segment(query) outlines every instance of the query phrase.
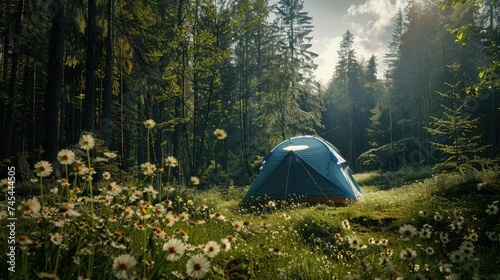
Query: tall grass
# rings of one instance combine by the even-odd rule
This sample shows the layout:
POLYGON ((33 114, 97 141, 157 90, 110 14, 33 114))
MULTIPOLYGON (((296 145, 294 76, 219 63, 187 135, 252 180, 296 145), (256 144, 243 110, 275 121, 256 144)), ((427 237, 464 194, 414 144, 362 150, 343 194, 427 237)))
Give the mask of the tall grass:
MULTIPOLYGON (((498 279, 500 275, 500 228, 499 199, 500 181, 495 171, 476 172, 473 176, 461 174, 430 174, 427 168, 408 169, 399 173, 382 174, 378 173, 356 175, 357 180, 364 186, 365 202, 341 207, 297 203, 278 208, 270 202, 252 209, 242 208, 241 201, 248 187, 217 188, 201 191, 191 186, 171 185, 159 193, 161 169, 150 172, 148 165, 135 176, 114 180, 93 177, 91 185, 77 170, 77 165, 72 165, 74 179, 72 183, 44 180, 43 206, 39 205, 43 194, 36 191, 38 183, 23 182, 26 196, 16 207, 16 268, 14 273, 2 269, 0 279, 164 279, 187 278, 240 279, 384 279, 498 279)), ((0 227, 7 228, 7 200, 0 204, 0 227)), ((8 238, 6 231, 1 231, 0 242, 6 245, 8 238)), ((3 252, 0 260, 4 265, 8 259, 3 252)))

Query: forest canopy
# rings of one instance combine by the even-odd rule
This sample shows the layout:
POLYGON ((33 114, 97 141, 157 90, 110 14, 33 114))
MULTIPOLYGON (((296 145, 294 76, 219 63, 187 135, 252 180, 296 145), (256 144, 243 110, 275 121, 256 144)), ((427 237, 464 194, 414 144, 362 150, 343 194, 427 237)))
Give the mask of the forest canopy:
POLYGON ((321 85, 314 76, 316 54, 311 51, 313 19, 304 8, 302 0, 281 0, 271 6, 267 0, 198 0, 130 1, 102 0, 66 1, 60 0, 38 1, 17 0, 0 3, 0 67, 0 167, 13 163, 34 163, 42 159, 57 164, 57 152, 77 144, 82 135, 90 133, 98 140, 98 151, 114 151, 119 157, 119 169, 129 170, 147 162, 165 166, 169 155, 179 160, 179 167, 173 176, 185 183, 193 176, 201 177, 203 184, 226 184, 231 180, 240 185, 251 182, 263 157, 276 143, 293 136, 307 134, 319 135, 335 145, 345 156, 355 171, 397 169, 406 164, 437 164, 445 170, 489 164, 499 155, 500 19, 500 0, 453 1, 411 0, 398 14, 386 55, 365 60, 357 56, 353 43, 357 37, 347 29, 339 46, 338 58, 332 78, 327 85, 321 85), (387 66, 387 73, 376 73, 381 62, 387 66))

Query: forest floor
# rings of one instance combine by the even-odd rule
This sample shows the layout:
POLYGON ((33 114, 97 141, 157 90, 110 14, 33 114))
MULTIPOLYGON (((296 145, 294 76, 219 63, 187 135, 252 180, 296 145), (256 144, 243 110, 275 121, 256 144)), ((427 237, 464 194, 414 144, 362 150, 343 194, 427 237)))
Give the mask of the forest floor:
MULTIPOLYGON (((388 279, 500 279, 500 177, 495 170, 473 171, 466 174, 452 173, 434 175, 429 167, 406 168, 400 172, 355 174, 364 194, 364 202, 340 207, 322 204, 312 205, 297 203, 282 205, 273 201, 245 207, 240 203, 248 187, 231 187, 201 190, 180 186, 167 190, 161 203, 145 182, 150 180, 121 182, 122 191, 115 195, 110 194, 110 181, 95 183, 93 196, 84 189, 82 193, 76 193, 70 204, 62 193, 54 190, 44 194, 44 200, 36 191, 40 183, 19 183, 19 188, 30 188, 36 190, 22 201, 18 201, 13 263, 15 274, 2 268, 0 279, 23 279, 74 279, 78 277, 94 279, 165 279, 202 278, 227 279, 388 279)), ((5 230, 9 224, 6 201, 2 201, 0 226, 5 230)), ((11 231, 2 230, 0 240, 3 245, 9 243, 11 231)), ((3 253, 0 260, 4 264, 13 259, 3 253)))

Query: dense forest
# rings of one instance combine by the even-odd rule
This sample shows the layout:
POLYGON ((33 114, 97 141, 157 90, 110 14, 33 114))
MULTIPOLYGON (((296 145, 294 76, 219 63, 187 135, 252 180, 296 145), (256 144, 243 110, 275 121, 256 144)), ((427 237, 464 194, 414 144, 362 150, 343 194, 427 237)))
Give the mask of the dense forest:
POLYGON ((314 76, 316 54, 311 51, 313 19, 303 7, 303 0, 280 0, 273 6, 266 0, 170 0, 148 1, 85 0, 75 1, 53 0, 11 0, 0 3, 0 66, 0 166, 12 163, 30 167, 41 158, 57 164, 56 156, 59 150, 74 146, 83 133, 92 132, 99 141, 97 150, 117 152, 120 170, 133 170, 146 161, 163 167, 168 156, 174 156, 180 162, 174 176, 184 183, 191 176, 200 176, 202 184, 250 183, 266 153, 276 144, 289 137, 305 134, 319 135, 335 145, 346 157, 355 171, 378 170, 395 170, 406 164, 432 164, 443 170, 459 169, 465 166, 480 167, 494 163, 500 151, 500 122, 498 94, 500 82, 500 0, 453 1, 411 0, 395 20, 393 34, 385 57, 373 56, 366 61, 357 55, 353 43, 357 38, 347 29, 338 50, 338 62, 327 86, 319 84, 314 76), (376 72, 382 63, 388 66, 386 74, 376 72))

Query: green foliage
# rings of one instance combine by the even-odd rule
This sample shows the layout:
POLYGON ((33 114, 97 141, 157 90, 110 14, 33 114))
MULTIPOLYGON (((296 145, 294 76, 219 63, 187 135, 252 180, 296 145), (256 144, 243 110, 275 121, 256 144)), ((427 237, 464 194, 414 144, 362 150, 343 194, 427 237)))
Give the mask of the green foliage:
MULTIPOLYGON (((499 208, 500 180, 498 170, 474 171, 474 181, 469 180, 470 175, 451 173, 429 177, 429 169, 407 167, 397 172, 380 174, 387 182, 399 180, 391 190, 383 190, 385 183, 378 183, 375 174, 356 174, 360 184, 376 184, 377 189, 365 190, 366 202, 342 207, 302 204, 298 202, 278 207, 267 201, 257 212, 237 207, 247 189, 239 187, 219 188, 202 191, 178 184, 161 197, 155 197, 153 190, 162 186, 160 172, 143 169, 143 174, 112 181, 96 177, 89 181, 93 174, 90 170, 78 174, 79 161, 69 165, 75 172, 70 183, 54 181, 40 175, 39 182, 18 182, 23 185, 53 191, 28 194, 17 202, 16 244, 17 270, 7 277, 11 279, 57 276, 61 279, 73 279, 79 276, 100 279, 118 278, 120 269, 129 278, 169 279, 175 275, 188 276, 189 260, 196 255, 212 256, 207 258, 209 270, 203 276, 213 279, 281 279, 285 277, 296 279, 326 279, 335 275, 340 278, 353 276, 371 278, 387 276, 388 266, 392 272, 405 277, 420 277, 422 268, 433 278, 443 278, 451 273, 466 277, 492 277, 497 273, 500 231, 499 208), (464 245, 473 250, 457 259, 451 258, 463 250, 464 245), (168 249, 176 238, 179 242, 176 248, 189 246, 181 251, 168 249), (207 246, 229 246, 212 254, 207 246), (135 261, 120 266, 120 256, 131 258, 135 261), (174 262, 172 252, 179 252, 174 262), (467 261, 473 262, 475 267, 467 266, 467 261), (62 184, 67 188, 53 189, 62 184), (40 208, 39 201, 45 201, 40 208)), ((98 172, 108 171, 109 165, 93 165, 101 152, 92 150, 93 156, 83 159, 98 172)), ((5 228, 8 222, 8 200, 0 203, 0 224, 5 228)), ((0 239, 5 245, 8 235, 1 235, 0 239)), ((7 262, 7 256, 3 253, 0 261, 7 262)), ((10 183, 6 180, 1 180, 2 186, 10 183)))
POLYGON ((358 167, 365 171, 388 170, 395 170, 409 162, 409 158, 411 153, 420 149, 418 140, 413 137, 397 141, 393 143, 380 146, 369 150, 361 154, 358 159, 359 166, 358 167))
MULTIPOLYGON (((276 6, 276 18, 273 24, 268 28, 260 29, 258 33, 265 32, 270 36, 267 40, 261 38, 255 43, 262 44, 263 50, 256 50, 258 59, 262 52, 266 57, 267 65, 259 64, 259 70, 255 73, 262 73, 256 77, 257 89, 247 88, 243 93, 245 97, 245 106, 254 105, 255 111, 255 116, 252 123, 269 139, 275 144, 289 137, 304 133, 315 134, 315 127, 321 127, 321 100, 314 92, 315 88, 312 73, 316 66, 313 60, 318 55, 310 51, 312 37, 308 34, 312 32, 311 18, 303 8, 303 0, 286 0, 278 2, 276 6), (256 93, 256 99, 253 105, 247 96, 248 91, 256 93)), ((243 46, 249 48, 248 39, 244 37, 243 46)), ((247 114, 246 110, 240 113, 247 114)), ((258 62, 264 62, 260 58, 258 62)))
POLYGON ((405 32, 405 24, 403 16, 403 11, 399 10, 396 20, 394 23, 394 30, 392 35, 392 39, 389 43, 388 48, 389 48, 389 52, 385 54, 385 58, 384 62, 392 69, 398 66, 400 62, 402 53, 404 37, 403 36, 405 32))
MULTIPOLYGON (((139 278, 168 279, 174 270, 185 275, 188 258, 199 253, 209 240, 217 242, 231 234, 236 240, 231 249, 210 260, 213 279, 269 279, 394 278, 396 273, 406 278, 434 278, 498 278, 499 255, 498 170, 478 171, 474 168, 485 162, 473 156, 483 154, 486 143, 496 144, 494 136, 498 114, 494 96, 476 100, 481 105, 469 115, 460 110, 468 99, 463 93, 494 93, 498 88, 498 26, 498 0, 485 2, 453 0, 441 11, 424 1, 411 1, 408 9, 397 17, 387 61, 390 69, 383 84, 376 79, 376 61, 374 57, 366 64, 356 59, 352 34, 346 33, 334 78, 326 93, 319 95, 311 75, 316 55, 310 52, 311 17, 303 10, 303 0, 281 0, 277 10, 282 22, 266 23, 269 10, 266 0, 218 2, 201 0, 193 1, 152 1, 117 2, 113 95, 111 120, 101 119, 102 99, 95 104, 97 133, 112 133, 110 148, 119 154, 116 160, 103 161, 104 143, 99 141, 91 153, 77 152, 97 173, 79 175, 76 163, 68 186, 58 175, 35 182, 20 181, 16 199, 18 207, 17 241, 35 241, 16 248, 20 278, 48 277, 74 280, 77 276, 107 279, 113 278, 112 263, 120 254, 130 254, 138 261, 135 270, 139 278), (367 202, 339 208, 301 204, 270 206, 269 201, 248 211, 237 207, 247 188, 232 186, 251 184, 265 154, 286 136, 319 131, 324 127, 323 136, 338 146, 351 162, 365 170, 401 170, 360 175, 367 202), (435 155, 424 143, 435 134, 450 137, 434 143, 444 155, 443 170, 459 169, 460 173, 432 175, 430 166, 410 166, 406 163, 432 162, 435 155), (181 230, 187 232, 193 250, 174 263, 166 260, 167 251, 162 248, 169 238, 180 237, 181 230), (462 62, 464 80, 460 94, 449 90, 451 100, 431 92, 442 90, 444 81, 457 88, 443 64, 462 62), (144 175, 136 168, 147 159, 160 167, 171 154, 179 157, 180 164, 173 174, 144 175), (420 232, 427 223, 435 229, 430 238, 419 236, 407 241, 400 239, 399 227, 412 223, 420 232), (454 262, 450 257, 476 232, 480 241, 474 241, 474 257, 454 262), (213 154, 213 128, 225 127, 229 134, 223 149, 213 154), (183 184, 193 175, 200 175, 202 184, 230 186, 203 191, 183 184), (105 170, 111 173, 114 181, 124 189, 121 195, 110 195, 113 181, 101 179, 105 170), (27 200, 36 197, 45 202, 41 213, 25 213, 32 205, 27 200), (180 219, 169 226, 162 206, 180 219), (157 122, 156 129, 146 132, 143 121, 151 118, 157 122), (407 247, 417 252, 416 259, 401 258, 407 247), (352 248, 356 236, 368 248, 352 248), (79 215, 66 215, 68 202, 79 215), (445 243, 440 234, 448 232, 451 242, 445 243), (461 11, 458 5, 481 4, 461 11), (176 189, 161 193, 167 182, 176 189), (351 223, 351 230, 341 226, 345 218, 351 223), (434 126, 428 131, 421 130, 430 120, 434 126), (436 250, 432 256, 423 251, 427 246, 436 250), (62 238, 61 244, 51 237, 57 232, 62 238), (445 218, 439 222, 434 218, 436 211, 445 218), (389 246, 375 242, 388 238, 389 246), (427 158, 412 158, 415 152, 427 158), (380 257, 388 257, 389 263, 381 262, 380 257), (449 29, 454 37, 446 36, 449 29)), ((79 137, 82 118, 83 87, 85 70, 86 12, 85 2, 66 2, 64 93, 53 105, 39 101, 47 82, 48 24, 54 15, 41 1, 25 2, 23 42, 19 47, 2 36, 3 56, 2 88, 12 78, 18 102, 12 115, 5 112, 6 94, 0 95, 0 115, 13 117, 19 125, 12 136, 17 156, 24 163, 45 157, 39 144, 53 136, 40 133, 47 124, 40 121, 48 104, 58 109, 61 145, 68 148, 79 137), (20 46, 20 68, 15 72, 9 67, 20 46)), ((97 1, 97 62, 104 61, 105 38, 108 33, 106 1, 97 1)), ((14 31, 16 3, 1 5, 2 17, 0 29, 14 31)), ((6 202, 0 204, 0 225, 6 229, 6 202)), ((7 165, 17 162, 11 158, 0 160, 7 165)), ((96 92, 102 92, 102 80, 96 83, 96 92)), ((6 244, 8 235, 0 235, 1 244, 6 244)), ((94 76, 103 80, 101 69, 94 76)), ((0 261, 5 264, 6 254, 2 254, 0 261)))
MULTIPOLYGON (((106 137, 106 146, 119 154, 123 170, 148 160, 161 166, 166 156, 173 155, 180 159, 182 166, 170 176, 184 183, 192 176, 202 176, 209 181, 220 171, 224 180, 210 183, 219 184, 231 180, 248 185, 256 175, 255 159, 264 156, 279 140, 300 134, 319 134, 337 146, 355 170, 360 155, 372 148, 383 149, 389 144, 413 137, 424 144, 431 137, 423 128, 429 124, 431 112, 437 115, 447 110, 440 106, 441 98, 431 93, 443 90, 443 81, 450 81, 450 72, 443 66, 454 62, 463 65, 464 86, 469 94, 478 93, 479 106, 472 119, 481 117, 475 134, 482 135, 482 144, 492 144, 485 156, 494 156, 498 151, 498 138, 495 133, 498 127, 498 98, 493 97, 498 87, 498 1, 444 1, 439 10, 432 1, 410 1, 407 8, 397 13, 388 52, 384 58, 368 57, 363 61, 356 54, 354 33, 347 31, 340 46, 338 65, 326 91, 319 87, 312 74, 316 67, 312 47, 313 18, 304 8, 304 0, 280 0, 274 5, 267 0, 215 1, 121 1, 95 1, 96 30, 91 36, 95 41, 95 74, 85 60, 90 26, 87 2, 64 2, 62 9, 51 9, 60 2, 26 1, 1 5, 2 17, 0 29, 14 36, 19 3, 23 3, 22 44, 7 35, 2 37, 3 55, 1 85, 4 90, 10 81, 15 81, 11 89, 17 89, 15 98, 6 99, 7 90, 0 91, 0 115, 9 117, 9 124, 20 123, 6 138, 14 143, 11 156, 0 161, 15 162, 15 157, 24 151, 31 155, 27 161, 32 163, 49 150, 44 140, 55 137, 46 127, 59 128, 58 148, 70 146, 80 135, 83 122, 91 122, 86 128, 106 137), (50 26, 59 11, 64 11, 64 75, 61 98, 46 99, 48 76, 50 26), (225 154, 216 157, 209 153, 213 143, 210 131, 215 128, 225 128, 229 133, 225 154), (85 85, 91 77, 96 78, 95 88, 98 98, 84 95, 85 85), (158 124, 148 140, 142 122, 152 118, 158 124), (42 121, 47 110, 60 116, 51 125, 42 121), (378 60, 387 63, 388 71, 377 76, 378 60), (12 113, 7 113, 8 100, 17 101, 12 113), (12 63, 18 59, 20 68, 13 72, 12 63), (275 12, 275 22, 269 22, 269 14, 275 12), (94 122, 86 113, 93 110, 94 122), (115 34, 113 41, 107 40, 109 34, 115 34)), ((389 154, 389 162, 377 157, 370 150, 363 162, 367 170, 396 168, 400 166, 389 154)), ((437 154, 426 144, 418 161, 433 163, 437 154)))
POLYGON ((431 127, 425 129, 430 133, 443 141, 437 142, 431 142, 438 150, 442 151, 445 155, 443 159, 443 163, 450 167, 458 169, 464 164, 473 164, 477 163, 488 164, 485 160, 480 158, 481 153, 485 151, 487 146, 481 145, 481 135, 475 135, 479 122, 479 118, 473 118, 471 114, 466 112, 464 108, 468 103, 468 97, 463 98, 463 93, 460 92, 460 81, 455 84, 448 84, 449 90, 443 93, 438 93, 447 100, 451 101, 452 106, 440 105, 444 108, 443 117, 432 117, 431 127))
POLYGON ((225 185, 225 186, 229 185, 230 175, 223 169, 221 165, 215 166, 215 161, 211 161, 211 163, 208 167, 204 167, 203 169, 204 171, 200 178, 204 184, 202 185, 209 186, 220 186, 225 185))
POLYGON ((325 129, 323 133, 325 138, 336 146, 346 157, 355 170, 357 167, 357 158, 368 146, 367 128, 369 127, 369 118, 372 110, 375 106, 373 101, 376 81, 374 79, 376 72, 376 62, 374 57, 371 58, 366 66, 362 62, 358 61, 354 47, 354 36, 352 32, 348 30, 343 36, 340 44, 338 54, 338 62, 335 68, 335 73, 324 96, 325 109, 323 113, 323 121, 325 129))
POLYGON ((337 217, 333 217, 332 215, 328 215, 330 211, 325 211, 325 209, 320 210, 308 212, 299 220, 295 222, 294 226, 297 231, 303 240, 308 244, 313 247, 317 244, 321 244, 323 242, 330 242, 330 243, 335 241, 335 233, 342 233, 341 220, 337 217))
POLYGON ((407 165, 395 171, 383 171, 366 173, 362 173, 355 178, 360 185, 372 186, 376 186, 381 189, 389 189, 394 187, 398 187, 412 182, 419 181, 426 179, 432 176, 433 168, 429 166, 411 165, 407 165))
MULTIPOLYGON (((312 36, 309 36, 313 30, 312 19, 304 10, 303 5, 304 0, 280 0, 276 7, 278 20, 280 21, 280 39, 279 43, 283 47, 285 55, 289 57, 290 66, 297 70, 292 70, 293 79, 297 79, 300 74, 304 75, 305 81, 310 82, 306 79, 311 78, 312 72, 316 67, 313 61, 318 55, 310 51, 312 36)), ((292 84, 293 84, 299 81, 292 80, 292 84)))
POLYGON ((476 21, 449 30, 455 37, 457 42, 463 45, 472 44, 481 42, 482 46, 482 52, 488 60, 478 67, 478 73, 479 81, 467 89, 471 93, 477 94, 484 90, 497 89, 500 87, 500 82, 497 77, 500 70, 500 64, 498 60, 500 56, 500 52, 498 47, 499 43, 498 38, 499 38, 500 30, 495 22, 498 21, 499 0, 485 1, 463 1, 455 0, 450 3, 442 1, 441 5, 444 9, 449 6, 460 7, 472 7, 480 11, 476 21))

